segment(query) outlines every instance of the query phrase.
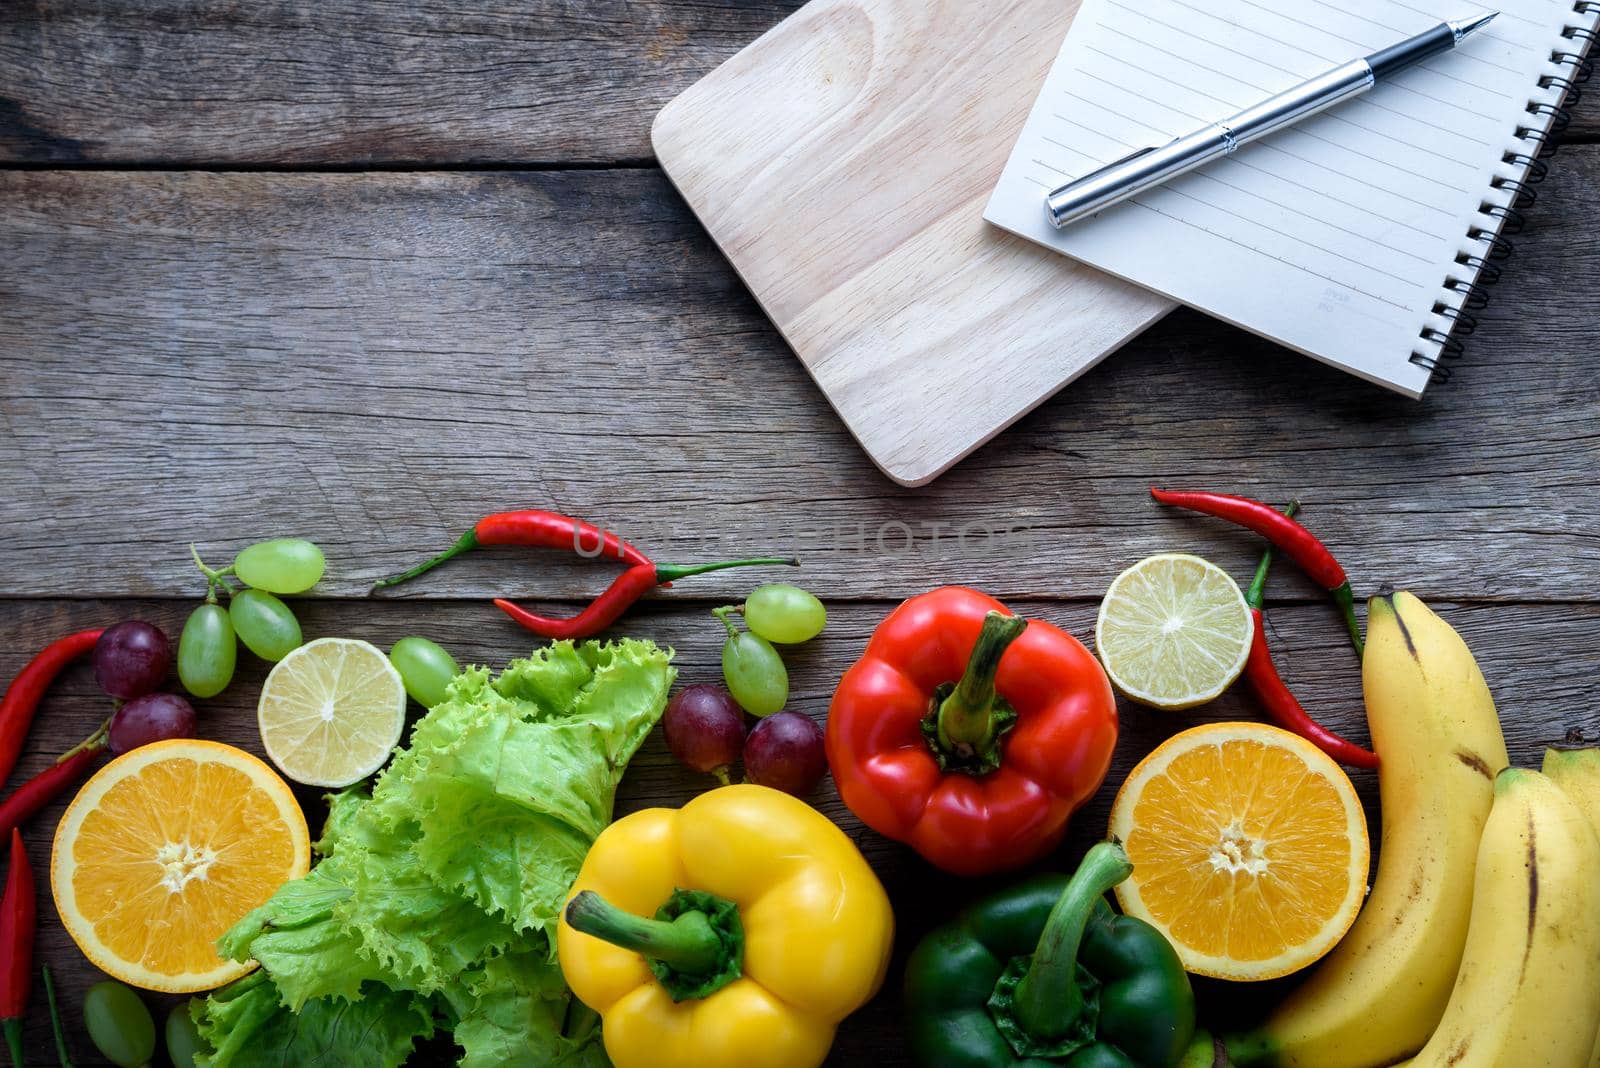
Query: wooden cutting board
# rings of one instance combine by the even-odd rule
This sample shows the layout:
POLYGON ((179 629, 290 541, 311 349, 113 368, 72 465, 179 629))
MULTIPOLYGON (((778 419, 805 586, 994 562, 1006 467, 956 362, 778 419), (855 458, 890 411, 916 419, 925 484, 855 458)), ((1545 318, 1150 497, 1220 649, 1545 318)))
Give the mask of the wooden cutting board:
POLYGON ((995 229, 981 220, 982 209, 1078 6, 1078 0, 814 0, 665 106, 653 124, 653 145, 664 168, 868 454, 893 479, 909 486, 927 483, 1173 307, 1172 302, 995 229))

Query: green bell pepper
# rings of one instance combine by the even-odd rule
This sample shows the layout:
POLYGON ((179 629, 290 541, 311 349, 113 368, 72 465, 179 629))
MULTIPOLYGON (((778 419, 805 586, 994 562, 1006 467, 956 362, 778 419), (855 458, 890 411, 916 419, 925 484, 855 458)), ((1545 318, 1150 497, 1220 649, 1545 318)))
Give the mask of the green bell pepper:
POLYGON ((907 963, 906 998, 909 1043, 916 1063, 933 1068, 1041 1068, 1054 1064, 1080 1068, 1171 1068, 1180 1062, 1195 1032, 1195 1001, 1186 970, 1165 937, 1144 921, 1114 913, 1103 895, 1129 875, 1133 867, 1119 843, 1104 842, 1092 847, 1073 877, 1042 875, 970 906, 955 921, 930 933, 917 947, 907 963))

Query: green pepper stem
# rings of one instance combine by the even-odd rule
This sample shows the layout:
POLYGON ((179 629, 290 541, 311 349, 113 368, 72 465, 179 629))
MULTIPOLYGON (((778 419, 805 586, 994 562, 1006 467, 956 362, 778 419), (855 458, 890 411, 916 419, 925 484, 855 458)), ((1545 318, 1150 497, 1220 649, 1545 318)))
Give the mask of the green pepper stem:
MULTIPOLYGON (((1251 584, 1245 594, 1246 603, 1251 608, 1258 610, 1264 609, 1264 589, 1273 557, 1273 550, 1270 544, 1264 552, 1251 584)), ((1284 510, 1284 515, 1291 518, 1300 510, 1300 502, 1293 498, 1284 510)))
POLYGON ((566 921, 574 929, 691 975, 709 974, 716 971, 725 955, 722 943, 703 913, 693 911, 684 913, 671 922, 641 917, 615 907, 594 892, 585 890, 574 896, 566 909, 566 921))
POLYGON ((937 709, 938 742, 949 752, 968 750, 982 752, 992 748, 1001 725, 996 714, 997 697, 995 678, 1001 659, 1008 648, 1027 628, 1027 620, 992 610, 986 616, 962 678, 937 709))
POLYGON ((1364 643, 1359 622, 1355 613, 1352 588, 1348 581, 1330 592, 1343 617, 1359 660, 1364 658, 1364 643))
POLYGON ((767 557, 735 560, 696 565, 655 564, 657 584, 666 584, 686 577, 733 568, 753 566, 800 566, 799 560, 794 557, 767 557))
POLYGON ((466 531, 450 548, 428 560, 403 572, 378 580, 372 584, 372 591, 406 582, 457 556, 477 548, 480 544, 474 527, 466 531))
POLYGON ((1077 980, 1077 956, 1087 923, 1105 893, 1128 877, 1133 868, 1123 847, 1117 841, 1105 841, 1091 847, 1050 913, 1027 971, 1014 990, 1015 1018, 1028 1033, 1046 1039, 1066 1034, 1083 1010, 1083 995, 1077 980))

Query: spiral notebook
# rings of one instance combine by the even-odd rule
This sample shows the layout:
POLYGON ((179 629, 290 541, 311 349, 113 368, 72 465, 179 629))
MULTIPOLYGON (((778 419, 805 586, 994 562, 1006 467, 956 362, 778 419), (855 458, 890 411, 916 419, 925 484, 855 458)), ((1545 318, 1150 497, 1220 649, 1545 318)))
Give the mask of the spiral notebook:
POLYGON ((990 223, 1415 398, 1455 355, 1508 246, 1500 235, 1545 167, 1536 157, 1588 66, 1583 55, 1596 36, 1598 0, 1085 0, 985 210, 990 223), (1475 14, 1481 2, 1500 9, 1499 18, 1456 49, 1386 81, 1365 95, 1062 231, 1046 223, 1045 192, 1141 147, 1170 140, 1322 72, 1453 18, 1475 14))

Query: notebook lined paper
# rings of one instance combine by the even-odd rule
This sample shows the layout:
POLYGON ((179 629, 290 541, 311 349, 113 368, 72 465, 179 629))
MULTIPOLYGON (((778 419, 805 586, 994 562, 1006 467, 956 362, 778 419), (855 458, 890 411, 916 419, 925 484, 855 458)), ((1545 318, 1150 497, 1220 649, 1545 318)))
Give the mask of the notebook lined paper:
POLYGON ((1531 101, 1559 105, 1561 86, 1542 86, 1565 27, 1575 22, 1573 0, 1510 0, 1497 19, 1458 48, 1386 81, 1365 95, 1060 232, 1045 221, 1045 192, 1133 151, 1190 132, 1326 70, 1478 9, 1458 0, 1085 0, 984 214, 999 226, 1411 396, 1420 396, 1472 278, 1513 196, 1491 181, 1521 178, 1526 163, 1505 156, 1531 150, 1517 135, 1549 120, 1527 111, 1531 101))

